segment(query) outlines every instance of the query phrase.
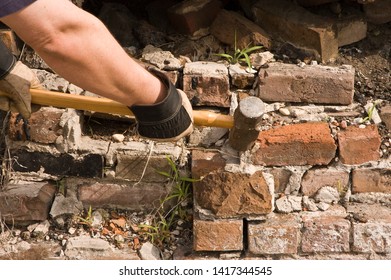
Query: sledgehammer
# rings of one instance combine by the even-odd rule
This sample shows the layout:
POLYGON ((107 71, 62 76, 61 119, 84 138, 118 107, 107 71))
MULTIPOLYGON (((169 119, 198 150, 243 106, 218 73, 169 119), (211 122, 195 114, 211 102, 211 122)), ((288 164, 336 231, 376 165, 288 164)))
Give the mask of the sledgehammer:
MULTIPOLYGON (((83 110, 96 112, 132 116, 133 114, 128 107, 120 103, 107 98, 96 97, 77 95, 38 89, 30 89, 33 104, 63 108, 71 108, 79 110, 83 110)), ((199 126, 218 127, 227 128, 233 128, 233 117, 228 115, 220 114, 203 110, 193 110, 194 125, 199 126)))
MULTIPOLYGON (((265 105, 258 97, 247 97, 239 102, 239 106, 235 111, 234 117, 228 115, 220 114, 204 110, 193 110, 194 125, 198 126, 217 127, 226 128, 230 129, 229 142, 232 147, 240 151, 244 151, 250 149, 258 137, 259 131, 258 126, 265 111, 265 105)), ((120 103, 107 98, 76 95, 38 89, 30 89, 33 104, 63 108, 70 108, 89 111, 122 115, 133 116, 131 110, 126 106, 120 103)))

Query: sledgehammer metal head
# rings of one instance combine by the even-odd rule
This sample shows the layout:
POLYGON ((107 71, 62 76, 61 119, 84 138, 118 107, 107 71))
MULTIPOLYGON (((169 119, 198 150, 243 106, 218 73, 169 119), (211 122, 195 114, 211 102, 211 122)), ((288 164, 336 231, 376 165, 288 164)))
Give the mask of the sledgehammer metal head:
POLYGON ((229 143, 231 147, 239 151, 245 151, 250 149, 254 144, 258 137, 259 133, 258 127, 262 119, 262 117, 265 111, 265 104, 259 98, 255 97, 249 97, 240 101, 238 107, 235 111, 234 116, 234 125, 230 132, 229 137, 229 143))

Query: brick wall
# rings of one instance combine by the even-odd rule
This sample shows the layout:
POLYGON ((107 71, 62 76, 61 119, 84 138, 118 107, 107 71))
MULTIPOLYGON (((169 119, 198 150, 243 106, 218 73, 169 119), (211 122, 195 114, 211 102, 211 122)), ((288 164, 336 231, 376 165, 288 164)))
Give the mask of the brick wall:
MULTIPOLYGON (((0 217, 9 223, 26 224, 52 219, 61 226, 64 216, 78 214, 82 208, 113 208, 134 211, 150 211, 158 207, 160 199, 172 191, 165 178, 155 171, 168 171, 170 167, 165 156, 170 156, 199 181, 193 185, 194 199, 193 250, 200 253, 235 253, 247 258, 293 259, 390 259, 391 244, 391 142, 381 139, 380 129, 391 129, 391 106, 382 104, 378 106, 382 122, 361 120, 366 116, 363 106, 354 103, 354 84, 355 70, 350 66, 293 65, 273 62, 271 53, 266 52, 250 57, 259 71, 250 74, 241 66, 212 62, 187 62, 184 67, 170 56, 157 63, 144 54, 142 59, 165 70, 173 82, 185 90, 195 109, 206 108, 232 114, 240 100, 249 96, 261 97, 266 106, 257 140, 251 150, 239 152, 231 148, 227 139, 228 129, 212 127, 197 127, 186 141, 175 143, 153 143, 134 137, 116 137, 107 133, 102 138, 89 136, 86 120, 92 113, 66 109, 40 108, 27 123, 13 113, 6 128, 3 170, 10 181, 0 191, 0 217)), ((211 24, 210 33, 223 43, 230 44, 235 40, 233 31, 238 25, 237 44, 242 48, 251 42, 270 47, 273 41, 265 31, 278 30, 282 38, 307 51, 319 61, 334 60, 338 53, 338 47, 361 40, 366 33, 367 25, 361 18, 337 23, 337 33, 333 22, 325 22, 302 8, 293 7, 290 2, 264 0, 250 9, 244 8, 253 1, 240 1, 249 20, 238 13, 222 10, 216 1, 204 1, 210 4, 200 7, 197 16, 184 7, 172 8, 167 15, 171 21, 181 22, 182 32, 189 34, 211 24), (255 23, 262 17, 262 28, 255 23)), ((39 69, 38 74, 45 75, 45 88, 76 94, 89 94, 58 77, 39 69)), ((389 13, 380 13, 373 10, 387 11, 385 0, 379 0, 377 4, 365 5, 364 12, 375 22, 389 22, 389 13)), ((103 116, 109 120, 101 126, 119 125, 118 116, 103 116)), ((319 2, 333 2, 326 0, 300 0, 303 5, 319 2)), ((48 69, 42 62, 37 68, 48 69)), ((131 125, 126 119, 125 130, 131 125)), ((72 1, 80 5, 84 1, 72 1)))
POLYGON ((193 178, 202 179, 194 184, 194 252, 238 252, 249 257, 282 258, 364 258, 375 255, 385 259, 391 251, 391 221, 390 217, 391 167, 390 157, 382 148, 378 126, 369 122, 359 125, 348 120, 338 121, 336 115, 344 116, 358 106, 352 103, 354 71, 351 67, 337 68, 327 67, 328 76, 315 74, 324 70, 323 66, 300 67, 284 64, 272 65, 252 78, 257 81, 255 90, 241 89, 231 83, 230 68, 219 63, 188 63, 183 71, 173 76, 181 78, 190 98, 194 98, 200 106, 211 105, 224 108, 251 94, 267 96, 266 109, 258 138, 252 149, 240 153, 229 146, 226 128, 197 127, 187 142, 157 144, 130 138, 122 142, 109 139, 97 140, 83 134, 83 112, 67 109, 42 108, 33 115, 27 127, 16 115, 11 115, 7 136, 7 147, 12 163, 10 176, 11 181, 0 194, 0 200, 11 202, 12 207, 4 207, 5 203, 0 203, 3 217, 23 224, 50 218, 58 218, 65 214, 74 213, 81 207, 108 208, 112 207, 138 211, 148 211, 157 207, 160 198, 170 192, 163 177, 157 174, 155 170, 168 171, 170 167, 165 157, 169 155, 184 166, 191 162, 190 170, 193 178), (323 83, 333 83, 333 90, 325 94, 318 94, 323 90, 317 86, 323 83), (58 195, 58 181, 69 191, 67 195, 58 195), (71 206, 58 214, 58 205, 66 202, 71 206), (210 91, 214 91, 213 102, 208 103, 210 91), (299 82, 298 90, 290 91, 299 82))
POLYGON ((382 153, 380 136, 378 126, 370 123, 345 125, 345 121, 338 121, 326 113, 325 104, 336 104, 341 115, 349 111, 352 105, 354 68, 329 68, 327 76, 316 72, 323 71, 323 66, 300 67, 295 65, 271 64, 259 73, 258 94, 261 98, 267 96, 267 106, 272 107, 266 115, 265 120, 275 119, 272 125, 264 123, 255 144, 251 150, 239 153, 224 145, 220 151, 192 150, 192 175, 203 179, 194 185, 195 214, 194 233, 194 249, 198 251, 240 251, 248 257, 281 258, 318 258, 367 259, 373 253, 379 258, 388 258, 390 236, 389 229, 391 170, 390 157, 382 153), (314 105, 310 110, 300 97, 308 95, 314 105), (284 100, 301 102, 300 106, 289 108, 284 100), (300 110, 308 111, 306 117, 301 120, 300 110), (331 83, 329 87, 316 88, 323 83, 331 83), (281 109, 279 102, 284 102, 285 107, 281 109), (299 86, 294 86, 299 78, 299 86), (229 239, 229 244, 221 241, 229 239))

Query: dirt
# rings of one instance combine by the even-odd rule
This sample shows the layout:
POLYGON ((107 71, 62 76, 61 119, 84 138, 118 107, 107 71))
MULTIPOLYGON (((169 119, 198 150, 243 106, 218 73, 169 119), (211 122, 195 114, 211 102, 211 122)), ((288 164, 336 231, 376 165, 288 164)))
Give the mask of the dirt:
MULTIPOLYGON (((391 62, 391 23, 380 25, 373 25, 369 24, 368 29, 367 37, 363 40, 351 45, 347 46, 341 48, 339 57, 336 62, 338 64, 349 64, 355 66, 355 88, 354 101, 359 103, 363 106, 370 102, 381 100, 380 104, 377 106, 380 113, 383 106, 391 104, 391 70, 390 66, 391 62)), ((387 159, 391 153, 390 145, 391 141, 391 130, 382 123, 378 125, 382 141, 381 148, 383 152, 382 157, 387 159)))
POLYGON ((367 38, 355 44, 340 48, 340 55, 337 61, 340 64, 349 64, 354 66, 356 70, 355 85, 355 92, 354 99, 364 106, 368 101, 381 99, 388 103, 391 103, 391 71, 390 67, 391 59, 391 23, 382 25, 369 25, 369 28, 367 38))

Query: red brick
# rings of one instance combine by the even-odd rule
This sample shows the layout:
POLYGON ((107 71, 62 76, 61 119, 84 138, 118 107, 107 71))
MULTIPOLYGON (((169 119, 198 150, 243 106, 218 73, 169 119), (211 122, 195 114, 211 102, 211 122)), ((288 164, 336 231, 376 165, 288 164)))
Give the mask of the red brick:
POLYGON ((387 207, 387 205, 374 204, 354 203, 352 202, 347 205, 347 211, 354 219, 364 223, 366 222, 379 223, 379 222, 384 223, 391 223, 391 208, 387 207))
POLYGON ((60 123, 61 117, 64 111, 64 110, 48 107, 42 107, 39 111, 32 113, 27 126, 24 122, 23 119, 19 118, 17 113, 11 114, 9 126, 9 136, 12 140, 17 141, 29 139, 31 141, 44 144, 53 144, 56 140, 63 132, 60 123))
POLYGON ((319 168, 321 169, 315 168, 317 169, 311 169, 306 172, 302 178, 301 191, 304 195, 310 197, 315 195, 319 189, 326 186, 330 186, 335 188, 339 191, 346 191, 348 187, 349 183, 349 172, 344 170, 340 170, 329 168, 319 168))
POLYGON ((174 85, 177 85, 179 78, 179 72, 177 71, 162 71, 174 85))
POLYGON ((203 28, 208 28, 217 15, 221 8, 221 2, 217 0, 187 0, 177 4, 171 7, 168 11, 168 17, 173 27, 179 31, 183 33, 193 35, 197 31, 203 28))
POLYGON ((195 220, 193 224, 194 243, 194 251, 239 251, 243 249, 243 222, 240 220, 215 220, 211 221, 195 220))
POLYGON ((258 94, 261 99, 266 102, 303 102, 312 103, 331 104, 348 105, 353 101, 354 87, 354 69, 350 66, 344 66, 336 67, 317 65, 306 65, 302 67, 292 64, 274 63, 270 63, 268 68, 262 68, 259 72, 259 79, 258 94))
POLYGON ((0 209, 1 217, 7 222, 21 224, 26 224, 38 221, 43 221, 47 219, 56 190, 55 185, 45 182, 21 182, 17 184, 9 184, 5 186, 4 190, 0 192, 0 209))
POLYGON ((263 255, 274 254, 296 254, 299 246, 300 224, 298 220, 295 216, 287 215, 275 215, 269 216, 266 222, 257 224, 249 224, 248 229, 248 240, 249 252, 253 254, 259 254, 263 255))
POLYGON ((195 200, 200 207, 211 211, 216 217, 223 218, 266 214, 272 212, 272 196, 264 178, 262 172, 258 171, 252 175, 236 173, 232 173, 224 171, 218 171, 207 174, 200 182, 199 181, 194 189, 195 200))
POLYGON ((389 244, 391 244, 391 210, 389 207, 378 204, 349 203, 347 210, 351 214, 354 219, 359 221, 361 223, 353 223, 352 246, 352 250, 357 253, 370 253, 374 252, 379 253, 391 253, 391 248, 389 244))
POLYGON ((193 105, 203 105, 225 107, 230 107, 230 95, 231 97, 228 70, 226 66, 222 64, 211 62, 193 62, 185 64, 183 82, 183 88, 193 105))
POLYGON ((236 44, 237 48, 242 49, 246 48, 250 46, 256 46, 261 45, 269 49, 271 46, 271 40, 269 36, 261 27, 245 17, 238 13, 233 11, 221 10, 211 26, 210 30, 211 34, 217 38, 220 41, 228 45, 235 46, 235 33, 236 35, 236 44))
POLYGON ((117 163, 115 171, 116 173, 116 178, 130 180, 136 182, 143 176, 142 182, 163 182, 167 180, 167 177, 160 175, 158 171, 170 173, 171 169, 167 159, 165 156, 148 156, 148 153, 143 155, 117 155, 117 163))
MULTIPOLYGON (((87 207, 91 206, 94 208, 107 208, 109 207, 129 210, 134 211, 150 211, 156 209, 160 206, 161 199, 167 196, 171 191, 171 187, 165 185, 161 183, 146 182, 140 182, 139 184, 135 184, 135 182, 119 181, 113 182, 101 180, 99 181, 85 179, 81 179, 76 184, 78 187, 78 199, 87 207)), ((72 185, 76 183, 68 183, 72 185)))
POLYGON ((162 13, 162 11, 166 11, 171 7, 177 3, 176 0, 170 0, 162 1, 158 0, 154 0, 151 2, 150 0, 148 4, 146 4, 145 9, 148 15, 148 22, 152 25, 160 28, 158 29, 162 31, 167 31, 169 27, 168 17, 167 13, 162 13))
POLYGON ((378 192, 387 193, 391 193, 391 168, 378 169, 376 168, 371 169, 367 168, 357 169, 353 170, 352 175, 352 193, 378 192))
POLYGON ((255 164, 271 166, 298 165, 327 165, 334 158, 336 150, 336 145, 330 133, 329 127, 327 123, 307 123, 284 126, 269 130, 260 132, 257 142, 258 149, 252 154, 252 159, 255 164))
POLYGON ((272 35, 281 38, 295 46, 312 52, 316 59, 326 62, 333 60, 338 56, 338 44, 335 26, 331 20, 311 13, 304 8, 289 1, 279 0, 263 0, 256 3, 253 8, 254 18, 255 22, 272 35))
POLYGON ((379 160, 380 156, 379 148, 380 150, 381 139, 376 125, 371 125, 364 128, 360 128, 356 126, 350 126, 345 130, 339 131, 338 136, 339 152, 341 163, 348 164, 352 165, 357 164, 361 164, 366 162, 379 160))
POLYGON ((330 216, 320 218, 312 217, 304 219, 302 238, 302 251, 305 253, 336 253, 349 252, 350 248, 349 244, 350 222, 340 217, 334 217, 330 216))
POLYGON ((196 150, 192 150, 192 165, 191 170, 193 178, 197 179, 208 174, 213 171, 219 170, 223 170, 225 166, 226 162, 225 160, 219 152, 215 152, 196 150))
POLYGON ((247 72, 247 70, 248 66, 241 65, 237 64, 233 65, 230 65, 229 70, 229 74, 231 81, 231 85, 239 89, 247 89, 252 88, 253 84, 255 83, 256 75, 257 74, 247 72))

